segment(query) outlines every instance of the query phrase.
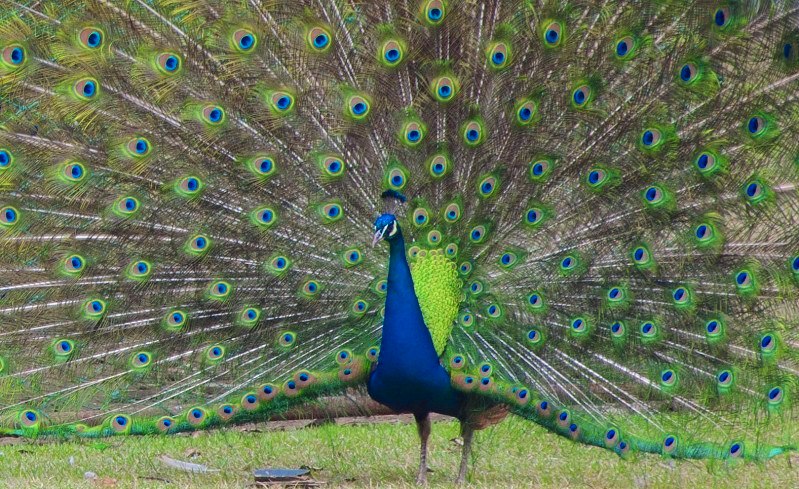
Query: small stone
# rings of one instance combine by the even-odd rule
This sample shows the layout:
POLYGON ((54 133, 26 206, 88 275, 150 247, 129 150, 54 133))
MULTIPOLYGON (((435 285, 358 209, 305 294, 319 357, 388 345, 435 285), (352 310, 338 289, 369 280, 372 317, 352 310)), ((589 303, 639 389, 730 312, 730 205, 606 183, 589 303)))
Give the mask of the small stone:
POLYGON ((201 452, 198 449, 194 448, 188 448, 188 449, 184 451, 184 456, 187 458, 196 458, 200 456, 201 456, 201 452))

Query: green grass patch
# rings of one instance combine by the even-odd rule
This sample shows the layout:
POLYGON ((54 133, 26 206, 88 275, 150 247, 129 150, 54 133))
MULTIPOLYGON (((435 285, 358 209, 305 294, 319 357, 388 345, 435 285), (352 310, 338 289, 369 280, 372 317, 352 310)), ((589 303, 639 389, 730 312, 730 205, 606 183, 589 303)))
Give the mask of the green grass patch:
MULTIPOLYGON (((14 488, 70 488, 74 487, 167 488, 202 487, 227 488, 252 486, 254 468, 312 466, 316 480, 326 481, 325 487, 413 487, 418 455, 418 438, 413 424, 385 423, 341 426, 333 424, 292 430, 255 432, 235 429, 213 431, 184 436, 151 436, 60 442, 0 440, 0 486, 14 488), (192 474, 167 467, 158 458, 162 454, 178 460, 204 464, 220 472, 192 474), (85 472, 97 473, 97 479, 86 480, 85 472)), ((790 461, 799 462, 799 455, 781 456, 763 464, 714 461, 674 461, 651 455, 638 455, 626 462, 607 450, 583 446, 551 434, 531 423, 512 417, 498 425, 477 433, 469 481, 473 486, 490 488, 535 487, 649 488, 702 487, 726 488, 767 487, 783 488, 799 487, 799 468, 793 468, 790 461)), ((460 456, 457 422, 434 422, 430 446, 430 486, 452 487, 460 456)))

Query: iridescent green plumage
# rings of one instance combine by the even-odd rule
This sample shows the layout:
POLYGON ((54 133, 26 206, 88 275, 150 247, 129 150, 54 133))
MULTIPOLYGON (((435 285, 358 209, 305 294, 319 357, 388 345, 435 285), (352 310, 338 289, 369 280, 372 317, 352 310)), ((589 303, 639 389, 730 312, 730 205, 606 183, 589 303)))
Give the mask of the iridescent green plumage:
POLYGON ((429 330, 437 353, 442 354, 449 339, 459 309, 461 282, 457 275, 456 266, 453 260, 446 256, 443 250, 434 248, 429 250, 421 250, 414 259, 411 267, 415 291, 421 307, 425 322, 429 330))

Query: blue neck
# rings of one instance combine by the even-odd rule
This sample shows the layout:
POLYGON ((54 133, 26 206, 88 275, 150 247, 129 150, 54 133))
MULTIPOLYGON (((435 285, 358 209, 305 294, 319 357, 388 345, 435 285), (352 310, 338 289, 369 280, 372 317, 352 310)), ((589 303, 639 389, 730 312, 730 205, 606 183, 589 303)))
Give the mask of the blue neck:
POLYGON ((367 384, 369 393, 372 398, 399 412, 412 412, 418 414, 433 412, 455 416, 460 414, 464 395, 452 388, 449 375, 440 362, 424 320, 414 289, 410 269, 406 259, 404 238, 399 234, 391 237, 387 293, 380 351, 377 366, 371 374, 367 384))
POLYGON ((410 360, 414 363, 421 361, 427 365, 438 365, 439 361, 429 331, 426 327, 415 291, 409 266, 407 262, 404 238, 401 234, 389 241, 390 247, 387 295, 380 353, 380 364, 406 365, 410 360))

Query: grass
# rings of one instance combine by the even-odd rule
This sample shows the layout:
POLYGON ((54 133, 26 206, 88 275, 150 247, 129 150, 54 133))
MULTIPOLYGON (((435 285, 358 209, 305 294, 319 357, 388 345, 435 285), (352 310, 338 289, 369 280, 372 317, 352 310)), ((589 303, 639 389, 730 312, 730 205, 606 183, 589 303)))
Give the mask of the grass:
MULTIPOLYGON (((417 460, 417 437, 413 424, 383 423, 341 426, 336 424, 280 431, 220 430, 185 436, 116 438, 53 443, 0 439, 0 486, 12 488, 76 488, 117 487, 122 488, 247 487, 253 485, 252 471, 257 468, 306 466, 314 468, 315 479, 326 482, 325 487, 413 487, 417 460), (191 474, 167 467, 157 458, 161 455, 205 465, 221 470, 215 473, 191 474), (98 478, 86 479, 85 472, 94 472, 98 478)), ((705 487, 723 488, 768 487, 780 488, 799 487, 799 469, 791 466, 791 456, 782 456, 763 464, 710 461, 672 461, 649 455, 640 455, 628 462, 605 450, 578 445, 517 418, 510 418, 499 425, 477 433, 470 482, 471 486, 493 488, 536 487, 646 488, 705 487)), ((434 422, 431 443, 429 482, 434 487, 452 487, 460 455, 457 423, 450 421, 434 422)), ((793 455, 793 462, 799 462, 799 455, 793 455)))

